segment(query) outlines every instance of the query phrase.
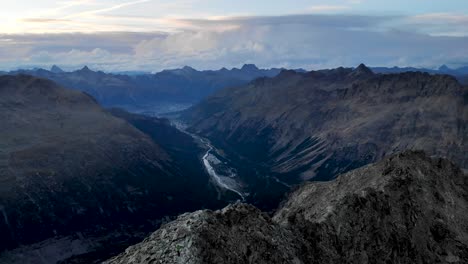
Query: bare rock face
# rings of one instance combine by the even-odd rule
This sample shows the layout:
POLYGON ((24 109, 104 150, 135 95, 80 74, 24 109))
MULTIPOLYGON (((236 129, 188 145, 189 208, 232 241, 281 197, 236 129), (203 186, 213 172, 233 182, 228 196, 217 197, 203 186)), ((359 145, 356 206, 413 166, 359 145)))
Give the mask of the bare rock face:
POLYGON ((468 263, 468 178, 455 164, 443 159, 431 159, 421 152, 406 152, 388 158, 378 163, 355 170, 341 176, 332 182, 310 183, 295 191, 273 217, 274 221, 284 226, 296 230, 297 235, 307 240, 309 263, 468 263))
POLYGON ((125 252, 105 263, 307 263, 468 263, 468 177, 457 166, 445 159, 431 159, 421 152, 409 151, 386 158, 382 161, 342 175, 330 182, 307 183, 291 194, 272 218, 247 205, 237 204, 216 212, 202 211, 183 215, 177 220, 164 226, 141 243, 129 248, 125 252))
POLYGON ((282 228, 271 220, 271 218, 252 206, 244 204, 235 204, 218 211, 200 211, 180 216, 177 220, 166 225, 139 244, 129 248, 122 254, 104 263, 185 263, 189 264, 206 263, 303 263, 298 256, 300 251, 292 232, 282 228))
POLYGON ((409 149, 424 150, 429 154, 449 158, 464 168, 468 167, 468 128, 468 90, 457 82, 456 78, 446 75, 431 75, 426 73, 410 72, 395 74, 375 74, 363 64, 355 69, 342 68, 304 73, 285 71, 273 78, 258 79, 245 86, 222 90, 186 112, 183 117, 191 124, 191 131, 207 137, 217 146, 233 156, 238 156, 259 165, 289 183, 296 183, 304 179, 327 180, 339 174, 379 160, 388 155, 409 149))

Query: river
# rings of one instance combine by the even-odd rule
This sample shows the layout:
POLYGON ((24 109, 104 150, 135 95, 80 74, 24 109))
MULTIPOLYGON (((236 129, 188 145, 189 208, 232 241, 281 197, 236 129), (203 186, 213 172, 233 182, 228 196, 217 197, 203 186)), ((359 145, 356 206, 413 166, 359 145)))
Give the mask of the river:
POLYGON ((229 166, 228 162, 223 162, 218 158, 219 154, 216 149, 210 142, 208 139, 199 136, 186 131, 185 126, 180 123, 173 122, 173 125, 181 131, 191 136, 205 147, 206 151, 202 157, 202 162, 207 172, 217 186, 222 189, 230 191, 236 194, 240 197, 242 201, 245 201, 247 194, 243 192, 242 187, 237 178, 237 175, 235 169, 229 166))

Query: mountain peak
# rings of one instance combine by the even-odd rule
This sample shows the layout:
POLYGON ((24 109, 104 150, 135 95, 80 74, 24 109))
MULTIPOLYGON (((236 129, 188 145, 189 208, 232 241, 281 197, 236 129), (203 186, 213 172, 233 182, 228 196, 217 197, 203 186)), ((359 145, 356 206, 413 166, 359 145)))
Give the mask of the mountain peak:
POLYGON ((85 65, 81 70, 82 71, 91 71, 88 66, 85 65))
POLYGON ((353 70, 352 74, 355 75, 371 75, 373 74, 372 70, 365 65, 366 64, 361 63, 358 67, 353 70))
POLYGON ((372 72, 365 64, 361 63, 355 70, 356 71, 361 71, 372 72))
POLYGON ((64 72, 61 68, 56 65, 53 65, 50 70, 51 72, 56 73, 62 73, 64 72))
POLYGON ((259 70, 257 66, 254 64, 244 64, 241 69, 242 70, 246 71, 250 71, 259 70))
POLYGON ((189 66, 184 66, 182 69, 185 71, 197 71, 195 69, 189 66))
POLYGON ((450 71, 451 70, 448 66, 444 64, 445 65, 440 66, 438 70, 441 71, 450 71))

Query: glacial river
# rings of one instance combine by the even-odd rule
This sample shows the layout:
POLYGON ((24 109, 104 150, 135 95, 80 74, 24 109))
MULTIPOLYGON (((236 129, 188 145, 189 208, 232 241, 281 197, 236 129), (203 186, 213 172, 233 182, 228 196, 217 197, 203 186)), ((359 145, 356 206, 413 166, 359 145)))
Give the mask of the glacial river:
POLYGON ((219 188, 227 190, 235 193, 244 201, 247 194, 242 191, 242 186, 239 184, 235 170, 226 163, 218 159, 218 154, 213 146, 208 139, 202 138, 197 135, 190 133, 186 131, 184 125, 179 123, 173 123, 179 130, 189 135, 202 144, 207 149, 205 153, 202 158, 202 162, 207 172, 214 182, 219 188))

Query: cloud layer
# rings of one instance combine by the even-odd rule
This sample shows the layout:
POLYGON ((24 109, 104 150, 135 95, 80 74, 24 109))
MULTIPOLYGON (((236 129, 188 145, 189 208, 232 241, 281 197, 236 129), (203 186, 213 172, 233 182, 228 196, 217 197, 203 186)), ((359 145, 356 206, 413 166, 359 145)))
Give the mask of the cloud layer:
POLYGON ((201 69, 213 69, 238 66, 247 63, 254 63, 262 67, 300 67, 311 69, 341 66, 354 66, 362 62, 376 66, 416 66, 433 67, 443 64, 455 66, 468 64, 468 17, 462 15, 440 14, 432 14, 413 16, 370 16, 348 15, 312 15, 229 17, 214 19, 168 19, 168 21, 176 30, 169 32, 127 33, 128 32, 49 34, 0 34, 0 68, 7 69, 19 67, 49 66, 56 64, 70 70, 87 65, 93 68, 109 71, 140 70, 152 71, 189 65, 201 69))

